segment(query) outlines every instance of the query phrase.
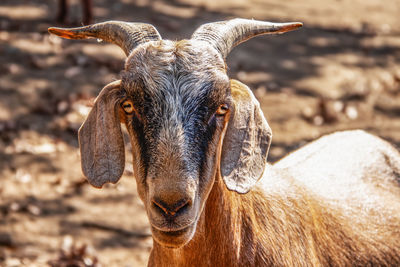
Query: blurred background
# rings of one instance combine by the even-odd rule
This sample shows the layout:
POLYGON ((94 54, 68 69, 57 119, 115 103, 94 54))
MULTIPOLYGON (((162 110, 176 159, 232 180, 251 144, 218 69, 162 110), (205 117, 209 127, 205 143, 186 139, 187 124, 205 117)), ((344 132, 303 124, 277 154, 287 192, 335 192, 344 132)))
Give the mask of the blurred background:
POLYGON ((286 0, 93 0, 89 1, 69 0, 63 10, 62 0, 1 0, 0 5, 0 266, 146 266, 152 242, 145 212, 137 195, 132 170, 130 150, 127 146, 127 160, 125 175, 117 185, 108 185, 101 191, 88 185, 81 172, 77 140, 77 130, 89 111, 94 98, 103 86, 118 78, 124 62, 124 54, 119 47, 91 40, 81 41, 63 40, 47 33, 48 26, 79 26, 90 21, 119 20, 152 23, 165 39, 178 39, 189 38, 194 30, 203 23, 239 17, 281 22, 300 21, 304 23, 303 29, 282 35, 258 37, 235 48, 228 58, 229 76, 240 80, 250 86, 258 99, 274 133, 269 161, 274 162, 291 151, 324 134, 339 130, 362 128, 400 146, 400 0, 286 0))

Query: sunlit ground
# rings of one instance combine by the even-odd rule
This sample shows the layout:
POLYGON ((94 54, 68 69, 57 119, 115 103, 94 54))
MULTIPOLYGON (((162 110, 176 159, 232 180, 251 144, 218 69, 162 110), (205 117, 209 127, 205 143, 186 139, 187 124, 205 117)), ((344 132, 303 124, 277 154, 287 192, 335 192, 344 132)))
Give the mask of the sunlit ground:
MULTIPOLYGON (((73 259, 92 267, 98 262, 105 266, 145 266, 152 244, 146 215, 137 194, 132 170, 130 150, 127 145, 127 166, 123 179, 116 185, 109 185, 100 190, 89 187, 81 172, 77 141, 77 130, 89 111, 94 98, 104 85, 117 79, 123 67, 124 54, 118 47, 93 40, 85 41, 62 40, 47 33, 47 27, 56 25, 57 1, 21 0, 1 0, 0 8, 0 266, 45 266, 73 259)), ((396 0, 320 1, 316 0, 296 1, 263 0, 207 1, 196 0, 152 1, 148 0, 128 1, 94 0, 94 18, 96 22, 112 19, 150 23, 156 26, 163 37, 172 39, 189 38, 195 29, 203 23, 237 17, 276 21, 303 21, 305 26, 300 30, 283 35, 259 37, 237 47, 228 58, 229 74, 252 87, 274 132, 273 143, 269 159, 275 161, 299 146, 326 133, 344 129, 363 128, 400 146, 400 2, 396 0)), ((82 25, 81 4, 77 1, 71 1, 69 17, 65 26, 82 25)))

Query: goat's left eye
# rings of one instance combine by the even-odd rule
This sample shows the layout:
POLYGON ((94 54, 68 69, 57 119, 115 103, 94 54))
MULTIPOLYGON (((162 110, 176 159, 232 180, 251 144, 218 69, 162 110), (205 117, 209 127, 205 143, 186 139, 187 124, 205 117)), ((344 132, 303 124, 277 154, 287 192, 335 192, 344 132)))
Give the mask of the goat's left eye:
POLYGON ((122 103, 122 107, 127 114, 131 114, 134 110, 134 108, 133 104, 131 100, 126 100, 122 103))
POLYGON ((216 115, 221 116, 225 115, 228 112, 229 108, 227 104, 223 104, 221 105, 220 105, 216 111, 216 115))

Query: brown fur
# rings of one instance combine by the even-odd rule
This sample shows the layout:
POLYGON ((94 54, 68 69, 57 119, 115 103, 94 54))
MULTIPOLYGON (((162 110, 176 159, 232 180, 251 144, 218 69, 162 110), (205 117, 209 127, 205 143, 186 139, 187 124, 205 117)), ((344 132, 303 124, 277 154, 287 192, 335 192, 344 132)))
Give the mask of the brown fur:
MULTIPOLYGON (((400 266, 400 154, 389 144, 378 138, 361 131, 349 131, 326 136, 295 152, 275 165, 267 165, 264 176, 253 189, 244 195, 228 190, 217 169, 215 181, 199 220, 194 237, 183 247, 170 249, 154 241, 154 247, 149 260, 149 266, 400 266), (324 185, 334 189, 332 195, 325 192, 324 185), (316 177, 326 183, 316 184, 312 176, 316 177), (346 191, 356 191, 346 196, 346 191), (348 156, 352 160, 346 162, 348 156)), ((232 89, 237 90, 244 90, 245 86, 232 80, 232 89)), ((236 97, 246 97, 246 94, 236 93, 236 97)), ((214 164, 219 165, 219 158, 214 164)))
POLYGON ((186 246, 178 249, 168 249, 154 242, 154 246, 149 262, 149 266, 396 266, 400 263, 399 224, 383 225, 354 224, 353 219, 345 216, 341 211, 327 205, 323 201, 295 184, 291 184, 291 188, 279 189, 275 194, 267 195, 258 188, 243 195, 227 190, 221 179, 218 178, 209 196, 206 206, 198 224, 195 236, 186 246), (367 235, 371 231, 376 231, 374 235, 367 235))

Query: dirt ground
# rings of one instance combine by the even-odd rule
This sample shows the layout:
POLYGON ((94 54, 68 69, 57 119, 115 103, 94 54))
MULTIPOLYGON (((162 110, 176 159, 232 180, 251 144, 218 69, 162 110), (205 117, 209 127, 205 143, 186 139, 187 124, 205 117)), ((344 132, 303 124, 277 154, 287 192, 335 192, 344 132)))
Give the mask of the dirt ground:
MULTIPOLYGON (((116 185, 107 185, 101 191, 86 184, 80 168, 77 140, 77 130, 90 109, 90 103, 103 86, 118 78, 123 66, 124 55, 118 47, 94 41, 78 41, 62 40, 47 33, 48 26, 60 25, 55 22, 57 0, 1 0, 0 5, 0 266, 145 266, 152 244, 147 218, 136 191, 130 160, 130 150, 127 146, 127 166, 123 179, 116 185)), ((94 0, 94 17, 96 22, 110 19, 152 23, 165 39, 189 38, 192 32, 203 23, 237 17, 274 21, 301 21, 305 26, 300 30, 278 36, 265 36, 254 39, 234 49, 228 59, 230 75, 249 85, 254 91, 272 128, 274 135, 269 161, 273 162, 307 142, 327 133, 339 130, 361 128, 378 135, 400 147, 400 0, 305 0, 301 1, 259 0, 136 0, 94 0)), ((77 26, 82 21, 80 0, 70 1, 69 22, 63 26, 77 26)))

